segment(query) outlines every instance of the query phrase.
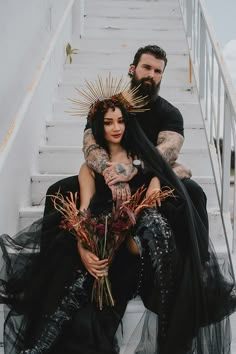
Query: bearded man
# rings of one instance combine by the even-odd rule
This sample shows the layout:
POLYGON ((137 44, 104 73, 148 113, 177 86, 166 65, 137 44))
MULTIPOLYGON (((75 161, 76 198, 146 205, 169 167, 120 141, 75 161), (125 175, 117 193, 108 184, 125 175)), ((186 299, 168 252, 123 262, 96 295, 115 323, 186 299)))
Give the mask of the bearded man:
MULTIPOLYGON (((129 66, 129 75, 131 79, 131 87, 135 87, 139 86, 137 95, 147 96, 147 111, 137 114, 137 118, 141 127, 148 138, 156 147, 165 159, 171 166, 184 185, 195 207, 198 211, 199 216, 208 231, 208 216, 206 206, 206 197, 204 192, 200 186, 191 178, 191 171, 182 165, 176 162, 181 148, 184 141, 184 133, 183 118, 179 110, 166 100, 159 95, 161 82, 167 63, 167 59, 166 52, 158 46, 154 45, 148 45, 144 47, 139 48, 134 57, 133 63, 129 66)), ((138 171, 134 164, 127 165, 110 163, 108 153, 99 147, 96 143, 88 123, 84 133, 83 150, 86 162, 90 168, 103 175, 106 182, 112 191, 113 199, 118 199, 127 200, 130 196, 130 191, 128 183, 138 171)), ((54 194, 60 189, 61 193, 72 192, 79 190, 77 175, 57 182, 48 189, 47 194, 50 195, 54 194)), ((46 198, 45 214, 49 213, 53 208, 50 198, 46 198)))
MULTIPOLYGON (((172 167, 174 171, 184 185, 199 215, 207 230, 208 230, 208 216, 206 206, 207 199, 205 194, 201 187, 191 178, 191 171, 182 165, 176 162, 181 148, 184 141, 184 133, 183 118, 179 110, 166 100, 159 95, 161 82, 167 63, 167 59, 166 52, 158 46, 154 45, 147 45, 147 46, 139 48, 129 69, 129 75, 131 79, 131 87, 139 87, 137 95, 147 96, 148 99, 147 110, 141 113, 137 113, 137 118, 140 125, 147 137, 156 147, 165 159, 172 167)), ((137 168, 133 165, 116 164, 110 163, 108 154, 97 146, 92 134, 91 129, 86 129, 84 135, 84 145, 83 150, 87 164, 94 170, 103 175, 113 194, 113 199, 120 199, 125 200, 129 198, 130 194, 128 182, 137 172, 137 168)))

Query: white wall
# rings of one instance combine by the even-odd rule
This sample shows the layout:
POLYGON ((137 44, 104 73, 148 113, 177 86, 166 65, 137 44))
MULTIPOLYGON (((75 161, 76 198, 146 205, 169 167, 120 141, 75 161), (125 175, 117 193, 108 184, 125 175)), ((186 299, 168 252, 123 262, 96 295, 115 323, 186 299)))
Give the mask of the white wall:
POLYGON ((1 135, 4 136, 8 126, 13 125, 10 133, 0 146, 0 234, 4 232, 11 234, 15 233, 17 229, 19 208, 23 205, 30 205, 30 176, 37 168, 38 145, 44 134, 45 120, 51 112, 55 89, 60 78, 65 60, 65 49, 67 42, 71 42, 72 34, 72 21, 73 4, 74 0, 10 0, 4 1, 0 0, 0 41, 1 45, 0 68, 0 95, 1 99, 0 108, 1 119, 0 124, 1 135))
POLYGON ((68 1, 69 0, 8 0, 6 1, 0 0, 0 79, 0 146, 17 112, 19 106, 22 100, 30 86, 36 69, 55 29, 68 1))

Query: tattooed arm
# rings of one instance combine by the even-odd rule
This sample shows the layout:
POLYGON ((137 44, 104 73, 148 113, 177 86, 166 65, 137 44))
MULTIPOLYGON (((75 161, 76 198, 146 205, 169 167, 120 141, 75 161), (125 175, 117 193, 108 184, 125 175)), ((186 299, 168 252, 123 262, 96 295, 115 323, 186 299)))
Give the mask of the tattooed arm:
POLYGON ((161 154, 170 165, 172 166, 173 170, 179 178, 190 178, 192 175, 191 171, 181 164, 176 162, 177 158, 182 146, 184 141, 184 137, 180 134, 176 132, 172 131, 161 131, 158 136, 157 141, 157 148, 161 154))
POLYGON ((130 190, 129 186, 127 182, 132 179, 137 172, 132 164, 117 164, 109 162, 109 156, 107 152, 97 144, 92 133, 92 129, 88 129, 84 131, 83 146, 83 151, 85 159, 87 164, 91 169, 104 176, 105 180, 112 192, 113 200, 119 199, 126 200, 130 198, 130 190))
POLYGON ((102 175, 104 171, 107 167, 107 163, 109 162, 109 158, 108 153, 97 144, 92 133, 92 129, 88 129, 84 131, 83 144, 83 149, 84 157, 88 166, 93 170, 102 175))

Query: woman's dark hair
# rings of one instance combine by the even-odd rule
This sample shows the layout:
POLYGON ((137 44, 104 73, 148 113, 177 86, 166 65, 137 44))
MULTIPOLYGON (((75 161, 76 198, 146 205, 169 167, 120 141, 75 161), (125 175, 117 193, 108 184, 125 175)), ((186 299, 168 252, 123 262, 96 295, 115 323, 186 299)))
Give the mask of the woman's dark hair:
POLYGON ((110 107, 114 112, 116 108, 120 108, 122 116, 124 120, 125 127, 125 131, 121 141, 121 146, 127 151, 127 155, 134 157, 135 155, 135 149, 132 148, 132 142, 129 135, 129 139, 127 139, 127 133, 129 125, 129 120, 130 120, 128 111, 124 107, 121 103, 111 99, 101 101, 97 104, 90 121, 91 125, 92 132, 96 141, 99 146, 103 148, 109 153, 109 148, 107 142, 104 137, 104 116, 110 107))
POLYGON ((167 63, 167 59, 166 52, 160 47, 156 45, 147 45, 147 46, 139 48, 134 57, 133 63, 132 64, 136 67, 138 64, 143 53, 144 54, 149 54, 153 55, 156 59, 160 59, 164 61, 166 68, 167 63))

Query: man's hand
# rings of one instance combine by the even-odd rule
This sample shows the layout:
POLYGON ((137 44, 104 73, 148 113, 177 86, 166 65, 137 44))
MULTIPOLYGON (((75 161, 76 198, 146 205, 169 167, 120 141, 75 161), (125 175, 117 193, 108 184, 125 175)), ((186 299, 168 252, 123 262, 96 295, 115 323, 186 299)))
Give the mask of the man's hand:
POLYGON ((181 179, 187 178, 191 178, 192 177, 192 173, 190 169, 187 168, 183 165, 179 163, 174 163, 172 166, 173 170, 177 176, 181 179))
POLYGON ((129 184, 124 182, 120 182, 116 184, 111 186, 110 187, 112 194, 113 201, 114 200, 118 200, 125 201, 130 199, 131 195, 129 184))
POLYGON ((125 164, 119 163, 109 162, 107 163, 107 167, 104 171, 103 174, 106 184, 108 185, 112 192, 112 196, 113 200, 120 200, 125 201, 130 199, 131 195, 129 184, 127 182, 129 181, 137 174, 138 170, 131 164, 125 164))
POLYGON ((88 250, 87 250, 81 246, 78 242, 78 248, 81 258, 82 261, 85 267, 91 275, 97 279, 107 274, 108 259, 99 260, 99 258, 94 254, 88 250))
POLYGON ((107 167, 104 171, 103 174, 106 184, 110 187, 119 182, 126 182, 130 181, 137 173, 138 171, 131 163, 129 164, 109 162, 106 163, 107 167))

